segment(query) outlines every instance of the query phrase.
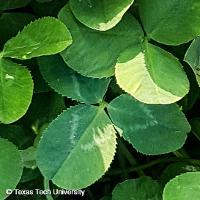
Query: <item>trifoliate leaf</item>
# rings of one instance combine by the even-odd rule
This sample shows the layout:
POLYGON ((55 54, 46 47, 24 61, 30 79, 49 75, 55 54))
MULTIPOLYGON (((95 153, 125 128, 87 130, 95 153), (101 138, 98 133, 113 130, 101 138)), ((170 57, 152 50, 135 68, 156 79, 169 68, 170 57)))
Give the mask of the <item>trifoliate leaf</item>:
POLYGON ((114 75, 114 67, 118 57, 121 52, 129 46, 133 46, 138 43, 140 43, 143 38, 143 32, 138 22, 130 14, 126 14, 118 25, 112 29, 108 31, 102 32, 90 29, 78 22, 72 14, 67 5, 59 12, 59 18, 62 22, 66 24, 70 31, 72 35, 73 39, 73 44, 68 48, 61 53, 64 60, 71 68, 83 75, 96 78, 108 77, 114 75))
POLYGON ((65 62, 63 60, 60 55, 56 55, 54 56, 50 56, 42 57, 38 59, 39 61, 40 70, 44 78, 53 89, 64 96, 71 98, 75 100, 89 104, 93 104, 101 102, 104 96, 108 86, 110 79, 97 79, 85 77, 77 73, 67 66, 65 62))
POLYGON ((113 123, 123 131, 122 135, 125 139, 131 143, 136 150, 144 154, 151 155, 155 155, 167 153, 172 152, 182 147, 186 140, 187 134, 190 130, 190 126, 185 117, 176 104, 166 105, 150 105, 142 103, 136 100, 132 97, 128 95, 124 94, 113 100, 108 106, 108 111, 113 122, 113 123))
POLYGON ((161 200, 162 198, 161 192, 161 188, 157 182, 153 180, 149 177, 141 177, 137 179, 130 179, 118 184, 117 184, 112 193, 112 200, 161 200))
POLYGON ((32 1, 30 0, 1 0, 0 3, 0 10, 5 10, 14 9, 26 6, 28 4, 32 1))
POLYGON ((194 39, 189 48, 187 52, 186 51, 185 59, 184 59, 191 67, 195 74, 197 82, 198 82, 198 83, 200 87, 200 37, 199 37, 195 39, 194 39))
POLYGON ((17 36, 9 40, 5 45, 3 51, 3 56, 5 57, 9 57, 23 60, 44 55, 48 55, 55 54, 63 50, 67 47, 72 43, 72 39, 70 34, 66 26, 61 22, 57 19, 52 17, 43 17, 45 18, 38 19, 31 23, 27 26, 20 32, 19 32, 17 36))
POLYGON ((70 189, 78 189, 87 187, 102 177, 109 167, 114 157, 116 145, 116 137, 114 128, 112 123, 106 114, 102 106, 98 107, 86 105, 79 105, 69 109, 61 114, 58 118, 51 123, 44 133, 42 138, 38 146, 37 155, 37 163, 42 173, 47 179, 51 180, 60 187, 70 189))
POLYGON ((31 102, 33 91, 33 83, 30 72, 24 67, 14 63, 9 60, 1 58, 0 59, 0 122, 7 124, 15 121, 22 117, 26 112, 31 102))
POLYGON ((10 142, 8 140, 0 138, 0 198, 1 200, 5 199, 8 195, 6 194, 6 190, 8 189, 12 190, 15 189, 16 186, 20 180, 22 173, 22 164, 20 154, 16 147, 10 142))
POLYGON ((139 0, 140 15, 144 28, 147 33, 148 37, 149 37, 161 43, 172 45, 177 45, 188 42, 200 34, 200 0, 180 0, 165 0, 151 0, 151 2, 148 0, 139 0))
POLYGON ((200 182, 200 172, 188 172, 178 176, 171 180, 167 183, 164 189, 163 196, 163 200, 199 200, 200 198, 200 192, 199 188, 200 182))
POLYGON ((185 73, 182 68, 181 64, 179 62, 174 56, 160 48, 153 45, 149 43, 145 43, 144 51, 141 51, 139 47, 137 48, 130 48, 123 52, 119 58, 115 68, 115 74, 117 82, 122 89, 133 96, 140 101, 149 104, 168 104, 173 103, 181 99, 188 93, 189 89, 189 82, 185 73), (176 81, 176 84, 173 83, 176 81))
POLYGON ((110 29, 114 27, 122 18, 125 12, 127 11, 134 1, 135 0, 118 0, 120 1, 113 0, 107 1, 91 0, 87 1, 83 0, 70 0, 70 6, 75 17, 82 23, 90 28, 102 31, 105 31, 110 29))

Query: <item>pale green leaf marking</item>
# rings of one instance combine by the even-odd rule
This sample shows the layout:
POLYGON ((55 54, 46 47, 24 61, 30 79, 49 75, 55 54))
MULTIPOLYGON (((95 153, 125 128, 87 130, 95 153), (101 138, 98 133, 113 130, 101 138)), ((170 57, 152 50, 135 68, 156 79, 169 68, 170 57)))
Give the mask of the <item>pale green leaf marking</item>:
POLYGON ((188 93, 189 89, 189 82, 185 73, 180 63, 174 56, 167 52, 151 44, 146 43, 144 51, 141 51, 139 47, 137 48, 131 48, 122 53, 118 60, 115 69, 115 74, 118 85, 125 91, 133 96, 140 101, 149 104, 168 104, 173 103, 181 99, 188 93))
POLYGON ((111 0, 107 1, 91 0, 70 0, 70 6, 75 17, 82 23, 90 28, 102 31, 105 31, 110 29, 117 25, 117 24, 122 18, 126 11, 127 11, 134 1, 135 0, 111 0))
POLYGON ((54 90, 62 95, 87 104, 93 104, 101 102, 107 90, 110 79, 106 78, 102 79, 97 79, 85 77, 77 73, 67 66, 65 62, 63 60, 60 55, 54 55, 56 56, 41 57, 38 59, 40 68, 40 70, 44 78, 48 83, 54 90))
POLYGON ((190 65, 195 74, 196 78, 197 81, 199 86, 200 86, 200 39, 199 37, 195 39, 194 39, 186 53, 184 60, 190 65))
POLYGON ((134 17, 127 13, 118 25, 112 29, 108 31, 102 32, 90 29, 78 22, 72 14, 67 5, 59 12, 59 18, 62 22, 66 24, 70 31, 72 35, 73 40, 73 44, 68 48, 61 53, 64 60, 68 65, 70 67, 81 74, 89 77, 100 78, 112 76, 114 73, 114 67, 116 63, 118 57, 121 52, 130 46, 134 46, 139 43, 140 43, 143 38, 143 32, 138 22, 134 18, 134 17))
POLYGON ((14 63, 9 60, 1 58, 0 59, 0 122, 7 124, 15 121, 22 117, 26 112, 31 102, 33 91, 33 83, 31 75, 29 71, 24 67, 14 63))
POLYGON ((188 172, 178 176, 171 180, 167 183, 164 189, 163 196, 163 200, 199 200, 200 198, 200 172, 188 172))
POLYGON ((146 177, 141 177, 137 179, 129 179, 123 182, 116 185, 112 193, 112 200, 162 200, 161 189, 160 185, 149 177, 145 176, 146 177))
POLYGON ((176 104, 164 105, 150 105, 142 103, 138 101, 132 97, 128 95, 124 94, 113 100, 108 106, 108 111, 113 123, 123 131, 122 135, 127 141, 131 143, 136 150, 144 154, 151 155, 156 155, 163 154, 175 151, 183 146, 187 137, 187 134, 190 130, 190 126, 185 117, 176 104))
POLYGON ((148 0, 140 0, 139 2, 140 14, 144 28, 148 36, 153 39, 159 42, 170 45, 177 45, 188 42, 200 34, 200 1, 198 0, 151 0, 151 2, 148 0))
POLYGON ((62 51, 72 43, 72 39, 70 34, 67 28, 62 22, 55 18, 51 17, 46 17, 36 20, 25 27, 22 31, 17 34, 17 36, 9 40, 5 45, 3 51, 3 56, 5 57, 9 57, 23 60, 44 55, 49 55, 58 53, 62 51))
POLYGON ((5 199, 8 195, 6 194, 6 190, 9 189, 15 189, 16 186, 20 180, 22 173, 22 164, 20 154, 18 150, 15 145, 12 144, 12 143, 5 139, 0 138, 0 198, 1 200, 5 199))
POLYGON ((78 105, 63 112, 57 119, 53 121, 44 133, 42 138, 38 146, 37 155, 37 163, 42 173, 47 179, 51 180, 60 187, 70 189, 77 189, 84 188, 92 184, 104 175, 108 169, 114 157, 116 145, 116 135, 112 123, 102 107, 98 107, 86 105, 78 105))

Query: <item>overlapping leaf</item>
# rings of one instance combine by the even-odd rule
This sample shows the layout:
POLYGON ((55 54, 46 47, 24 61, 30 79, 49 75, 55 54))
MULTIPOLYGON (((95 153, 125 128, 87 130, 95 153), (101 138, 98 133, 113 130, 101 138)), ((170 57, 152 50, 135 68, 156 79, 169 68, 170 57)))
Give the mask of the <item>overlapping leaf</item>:
POLYGON ((72 10, 73 13, 77 19, 85 25, 93 29, 104 31, 108 30, 114 27, 122 18, 125 12, 127 11, 134 1, 135 0, 117 0, 119 1, 113 0, 108 1, 90 0, 70 0, 70 6, 72 10))
POLYGON ((176 162, 174 163, 173 163, 167 166, 161 175, 160 179, 163 184, 164 185, 172 179, 176 177, 178 175, 188 172, 193 172, 200 171, 200 166, 196 165, 197 166, 190 164, 192 163, 186 162, 176 162))
POLYGON ((181 2, 178 0, 150 0, 152 1, 146 0, 140 0, 139 2, 140 14, 144 28, 150 38, 162 43, 172 45, 177 45, 188 42, 200 34, 200 25, 199 27, 200 19, 200 0, 181 0, 181 2))
POLYGON ((57 19, 52 17, 44 17, 33 22, 27 26, 15 37, 9 40, 5 45, 3 51, 3 57, 9 57, 23 60, 44 55, 48 55, 55 54, 63 50, 72 43, 72 39, 70 34, 66 26, 61 22, 57 19))
POLYGON ((162 154, 172 152, 182 147, 186 140, 187 134, 190 130, 190 126, 185 117, 183 113, 179 110, 178 106, 174 104, 168 105, 150 105, 142 103, 136 100, 132 97, 128 95, 124 94, 113 100, 108 106, 108 111, 113 122, 113 123, 123 131, 122 135, 125 139, 131 143, 136 150, 144 154, 151 155, 162 154))
POLYGON ((133 96, 140 101, 145 103, 152 104, 168 104, 173 103, 181 99, 188 93, 189 89, 189 82, 185 73, 182 68, 181 64, 179 62, 174 56, 160 48, 153 45, 149 43, 145 43, 144 51, 141 50, 140 47, 136 48, 130 48, 122 53, 118 60, 115 68, 115 74, 117 82, 122 89, 133 96))
POLYGON ((17 120, 23 116, 27 110, 31 102, 33 91, 33 83, 30 72, 24 67, 14 63, 9 60, 1 58, 0 59, 0 122, 5 123, 5 124, 13 122, 17 120))
POLYGON ((86 27, 77 21, 73 16, 67 4, 59 13, 59 18, 62 22, 66 24, 70 31, 72 35, 73 40, 73 44, 68 48, 61 53, 64 60, 71 68, 83 75, 96 78, 108 77, 113 75, 114 71, 114 66, 120 53, 129 46, 134 46, 138 43, 140 43, 143 38, 143 33, 141 28, 138 22, 130 14, 126 14, 118 25, 112 29, 108 31, 102 32, 90 29, 86 27))
POLYGON ((194 71, 197 81, 200 87, 200 39, 199 37, 195 39, 194 40, 191 44, 187 52, 186 53, 185 58, 184 60, 191 66, 193 71, 194 71))
POLYGON ((40 70, 44 78, 53 89, 57 92, 63 95, 84 103, 91 104, 99 103, 103 98, 108 86, 110 80, 108 79, 98 79, 88 78, 81 75, 77 73, 67 66, 65 62, 63 60, 59 55, 54 55, 56 56, 41 57, 39 60, 40 70))
POLYGON ((130 199, 137 200, 160 200, 162 199, 161 194, 161 188, 158 183, 150 178, 145 176, 137 179, 130 179, 118 184, 117 185, 114 189, 112 193, 112 200, 132 200, 130 199))
POLYGON ((42 173, 47 179, 51 180, 60 187, 70 189, 77 189, 84 188, 90 185, 100 178, 108 169, 115 153, 116 143, 116 138, 115 131, 111 122, 102 107, 98 107, 86 105, 79 105, 69 109, 61 114, 57 119, 53 121, 44 133, 38 147, 37 156, 37 162, 42 173))
POLYGON ((20 154, 16 147, 10 142, 5 139, 0 138, 0 198, 1 200, 5 199, 8 195, 7 196, 6 191, 7 189, 14 190, 19 181, 21 177, 22 173, 22 162, 20 156, 20 154))
POLYGON ((187 199, 195 200, 199 200, 200 198, 200 192, 199 188, 200 182, 200 172, 189 172, 185 173, 176 177, 168 182, 165 187, 163 194, 163 200, 189 200, 187 199))

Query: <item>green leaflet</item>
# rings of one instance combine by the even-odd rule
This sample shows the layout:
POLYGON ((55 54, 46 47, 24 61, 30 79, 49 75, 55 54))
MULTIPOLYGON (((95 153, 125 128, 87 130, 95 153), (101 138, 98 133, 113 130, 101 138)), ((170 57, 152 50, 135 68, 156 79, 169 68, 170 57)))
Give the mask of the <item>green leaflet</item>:
POLYGON ((188 172, 178 176, 171 180, 167 183, 164 189, 163 196, 163 200, 189 200, 187 199, 194 200, 199 200, 200 198, 200 192, 199 188, 200 182, 200 172, 188 172))
POLYGON ((160 179, 161 179, 162 184, 164 185, 172 179, 176 177, 178 175, 188 172, 193 172, 200 171, 200 166, 196 166, 189 164, 191 163, 183 162, 175 162, 177 163, 173 163, 167 166, 161 175, 160 179))
POLYGON ((59 55, 54 55, 56 56, 41 57, 38 59, 40 68, 40 70, 44 78, 53 89, 57 92, 63 95, 81 102, 83 102, 87 104, 93 104, 101 102, 104 96, 108 86, 110 79, 98 79, 88 78, 81 75, 77 73, 67 66, 65 62, 63 60, 59 55))
POLYGON ((122 18, 125 12, 127 11, 134 1, 135 0, 111 0, 107 1, 91 0, 70 0, 70 6, 73 13, 78 20, 82 23, 90 28, 102 31, 105 31, 110 29, 114 27, 122 18))
POLYGON ((0 5, 0 10, 6 10, 18 8, 23 7, 30 3, 32 1, 30 0, 1 0, 0 5))
POLYGON ((141 177, 137 179, 130 179, 118 184, 117 185, 114 189, 112 193, 112 200, 148 200, 160 200, 162 199, 161 194, 161 188, 157 182, 153 180, 149 177, 145 176, 146 177, 141 177))
POLYGON ((64 60, 68 65, 70 67, 81 74, 89 77, 100 78, 112 76, 114 72, 114 67, 118 57, 121 52, 125 49, 130 46, 134 46, 139 43, 140 43, 143 38, 143 32, 138 22, 131 15, 127 13, 118 25, 112 29, 108 31, 102 32, 90 29, 86 27, 77 21, 73 16, 67 4, 60 12, 58 16, 61 21, 66 24, 70 31, 72 35, 73 39, 73 44, 68 48, 61 53, 64 60))
POLYGON ((57 19, 52 17, 45 17, 40 19, 36 20, 25 27, 22 31, 17 34, 17 36, 9 40, 5 45, 3 51, 3 57, 9 57, 23 60, 44 55, 56 54, 57 53, 63 50, 72 43, 72 39, 70 34, 66 26, 61 22, 57 19))
POLYGON ((98 107, 86 105, 79 105, 69 109, 61 114, 57 119, 53 121, 44 133, 37 150, 37 163, 42 173, 47 179, 51 180, 60 187, 70 189, 78 189, 87 187, 102 177, 109 167, 115 154, 116 142, 116 135, 112 123, 104 111, 103 107, 98 107))
POLYGON ((168 104, 173 103, 181 99, 188 93, 189 89, 189 82, 186 75, 177 59, 171 54, 158 47, 155 46, 149 43, 145 43, 143 52, 140 48, 130 48, 123 52, 118 59, 115 69, 115 74, 117 82, 122 89, 133 96, 140 101, 149 104, 168 104), (173 82, 176 81, 176 84, 173 82))
POLYGON ((136 150, 144 154, 151 155, 157 155, 172 152, 182 147, 186 140, 187 134, 190 130, 190 126, 185 117, 183 113, 179 110, 178 106, 174 104, 168 105, 150 105, 142 103, 136 100, 128 95, 124 94, 113 100, 108 106, 108 111, 113 123, 123 131, 122 135, 125 139, 131 143, 136 150))
POLYGON ((0 122, 4 123, 6 124, 11 123, 17 120, 23 116, 27 110, 31 102, 33 91, 33 83, 30 72, 24 67, 14 63, 9 60, 1 58, 0 59, 0 122))
POLYGON ((194 39, 189 48, 187 52, 186 53, 184 60, 190 65, 195 74, 196 78, 197 81, 199 86, 200 86, 200 37, 196 37, 198 38, 194 39))
POLYGON ((22 164, 19 151, 17 149, 12 143, 7 140, 0 138, 0 199, 2 200, 6 198, 7 197, 6 192, 7 189, 11 189, 11 190, 15 188, 21 177, 22 173, 22 164))
POLYGON ((29 23, 35 19, 35 18, 32 14, 24 13, 10 12, 12 13, 2 13, 2 15, 0 17, 1 30, 0 33, 0 44, 3 48, 4 43, 12 37, 16 35, 19 31, 23 29, 23 27, 27 25, 29 23))
POLYGON ((200 19, 200 0, 181 0, 181 4, 179 0, 151 0, 151 2, 148 0, 139 0, 140 15, 144 28, 147 33, 148 37, 149 37, 161 43, 172 45, 177 45, 188 42, 200 34, 200 25, 199 27, 200 19))

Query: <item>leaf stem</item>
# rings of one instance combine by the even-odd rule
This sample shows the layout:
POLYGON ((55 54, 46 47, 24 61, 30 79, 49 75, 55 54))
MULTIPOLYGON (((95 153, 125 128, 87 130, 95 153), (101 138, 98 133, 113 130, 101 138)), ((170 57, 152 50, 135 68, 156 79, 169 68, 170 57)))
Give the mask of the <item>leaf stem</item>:
MULTIPOLYGON (((133 166, 138 164, 137 160, 134 158, 128 149, 122 141, 120 138, 118 141, 118 144, 120 149, 120 153, 121 151, 123 155, 124 155, 131 165, 133 165, 133 166)), ((137 170, 138 175, 140 176, 144 176, 146 174, 141 170, 137 170)), ((123 170, 122 169, 123 173, 127 173, 123 170)))
POLYGON ((126 172, 130 173, 131 172, 142 170, 149 168, 161 163, 176 162, 188 162, 194 165, 196 165, 200 166, 200 160, 187 158, 182 158, 172 157, 170 158, 163 158, 151 161, 151 162, 144 164, 134 167, 129 168, 125 170, 118 169, 110 171, 108 174, 108 175, 112 175, 111 176, 120 174, 126 172))
MULTIPOLYGON (((49 180, 45 178, 44 179, 44 189, 47 190, 51 191, 49 183, 49 180)), ((46 197, 47 200, 54 200, 51 194, 47 194, 46 197)))

